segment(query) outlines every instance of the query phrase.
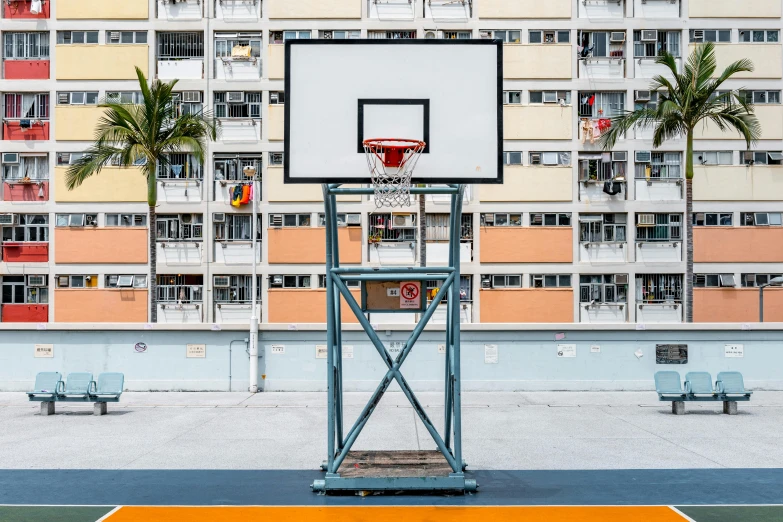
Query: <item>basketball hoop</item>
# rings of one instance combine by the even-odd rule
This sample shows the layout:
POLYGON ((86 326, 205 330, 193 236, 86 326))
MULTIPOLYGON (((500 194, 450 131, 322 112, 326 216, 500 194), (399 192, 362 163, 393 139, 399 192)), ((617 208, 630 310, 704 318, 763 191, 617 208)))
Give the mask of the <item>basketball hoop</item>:
POLYGON ((411 206, 410 196, 411 177, 420 156, 426 145, 425 141, 405 139, 366 139, 363 144, 374 190, 374 198, 376 207, 392 207, 411 206))

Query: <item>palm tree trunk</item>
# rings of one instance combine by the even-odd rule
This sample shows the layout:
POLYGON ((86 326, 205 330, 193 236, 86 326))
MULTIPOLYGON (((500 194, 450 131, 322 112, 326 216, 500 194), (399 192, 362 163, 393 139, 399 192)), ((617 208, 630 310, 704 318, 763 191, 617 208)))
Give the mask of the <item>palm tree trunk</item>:
POLYGON ((157 323, 157 263, 156 238, 156 213, 157 191, 157 183, 156 179, 157 167, 156 163, 151 162, 150 169, 147 175, 149 215, 148 217, 149 225, 149 250, 150 272, 149 290, 150 322, 157 323))
POLYGON ((686 211, 685 215, 686 233, 686 274, 684 283, 686 292, 685 307, 686 316, 685 320, 688 324, 693 322, 693 281, 694 259, 693 224, 693 191, 692 186, 694 173, 693 158, 693 131, 689 130, 687 138, 686 177, 686 211))
POLYGON ((419 206, 419 229, 420 251, 420 266, 425 268, 427 259, 426 230, 426 197, 423 193, 418 196, 419 206))

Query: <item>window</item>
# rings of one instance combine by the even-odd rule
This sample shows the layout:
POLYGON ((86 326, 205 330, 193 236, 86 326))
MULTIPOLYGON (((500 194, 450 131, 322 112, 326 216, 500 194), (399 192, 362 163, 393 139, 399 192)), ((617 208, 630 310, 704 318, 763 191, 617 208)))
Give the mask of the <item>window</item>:
POLYGON ((781 90, 742 90, 739 94, 741 98, 745 100, 748 103, 752 103, 757 105, 766 104, 781 104, 781 90))
POLYGON ((761 212, 757 212, 755 213, 741 213, 741 217, 740 222, 741 226, 783 226, 783 214, 779 213, 761 212))
POLYGON ((636 304, 680 303, 682 300, 683 274, 637 274, 635 287, 636 291, 636 304))
POLYGON ((368 219, 369 229, 369 240, 371 243, 378 242, 411 242, 416 241, 417 237, 418 222, 416 214, 397 214, 383 213, 381 214, 371 214, 368 219))
POLYGON ((325 31, 320 31, 319 34, 321 39, 361 39, 361 31, 357 30, 346 31, 344 30, 329 30, 325 31))
POLYGON ((202 95, 202 91, 186 91, 173 93, 174 108, 177 116, 180 116, 190 114, 200 114, 203 110, 202 95))
POLYGON ((82 44, 98 44, 98 31, 57 31, 57 44, 61 45, 82 44))
POLYGON ((202 179, 203 175, 202 166, 194 154, 183 153, 172 153, 161 156, 162 161, 157 164, 157 178, 165 180, 169 179, 202 179))
MULTIPOLYGON (((468 302, 472 302, 472 291, 471 276, 461 275, 459 289, 460 297, 460 302, 466 303, 468 302)), ((441 280, 428 280, 426 283, 426 293, 427 301, 430 302, 434 299, 443 283, 441 280)), ((444 296, 441 302, 444 303, 448 302, 448 291, 444 296)))
MULTIPOLYGON (((217 303, 250 303, 252 300, 252 275, 216 275, 213 279, 213 289, 214 301, 217 303)), ((256 300, 260 302, 262 294, 262 277, 257 275, 256 296, 256 300)))
POLYGON ((203 237, 203 216, 200 214, 176 214, 174 215, 159 215, 156 219, 156 235, 157 241, 175 241, 184 240, 201 241, 203 237))
POLYGON ((779 42, 779 30, 739 30, 739 43, 775 43, 779 42))
POLYGON ((106 93, 106 99, 107 103, 122 104, 143 104, 143 97, 141 91, 112 91, 106 93))
POLYGON ((634 40, 634 58, 655 58, 661 56, 667 52, 673 56, 680 57, 680 31, 673 31, 637 30, 633 32, 634 40))
POLYGON ((59 288, 97 288, 97 282, 98 280, 96 275, 59 275, 55 277, 56 285, 59 288))
POLYGON ((3 242, 48 242, 49 230, 48 228, 49 218, 48 214, 18 214, 18 224, 11 226, 3 226, 2 231, 3 242))
POLYGON ((530 213, 530 226, 552 226, 571 227, 571 213, 530 213))
POLYGON ((628 274, 610 275, 580 275, 580 303, 627 303, 628 281, 628 274))
POLYGON ((518 288, 522 286, 522 275, 493 275, 491 276, 482 276, 482 280, 485 280, 485 278, 491 278, 491 288, 518 288))
POLYGON ((579 55, 582 59, 597 58, 611 58, 622 59, 624 56, 625 36, 625 32, 621 31, 615 31, 611 32, 603 31, 596 32, 588 31, 580 32, 579 40, 579 45, 582 49, 579 55))
POLYGON ((96 91, 89 92, 81 91, 76 91, 72 92, 57 92, 57 101, 58 105, 98 105, 98 92, 96 91))
MULTIPOLYGON (((442 213, 427 213, 426 218, 426 241, 449 241, 451 231, 450 214, 442 213)), ((472 222, 473 218, 472 214, 465 214, 461 216, 460 231, 460 240, 466 242, 472 240, 473 236, 472 229, 472 222)))
MULTIPOLYGON (((635 110, 648 109, 653 111, 657 110, 659 98, 659 94, 663 94, 656 91, 648 91, 651 99, 647 100, 635 100, 634 105, 635 110)), ((639 91, 636 91, 637 95, 638 98, 639 91)))
POLYGON ((285 103, 284 92, 280 91, 269 92, 270 100, 270 105, 281 105, 285 103))
POLYGON ((238 92, 214 92, 215 112, 216 118, 244 118, 261 119, 261 104, 262 92, 238 92))
POLYGON ((727 43, 731 41, 731 30, 689 30, 690 43, 699 42, 727 43))
POLYGON ((694 274, 693 279, 693 286, 696 288, 706 288, 729 287, 735 287, 736 285, 734 274, 694 274))
POLYGON ((695 165, 733 165, 733 152, 729 151, 695 151, 693 160, 695 165))
POLYGON ((746 151, 742 153, 744 165, 751 165, 756 164, 763 165, 781 165, 783 158, 783 154, 779 151, 746 151))
POLYGON ((531 288, 571 288, 571 274, 555 275, 551 275, 531 274, 530 279, 530 284, 531 288))
POLYGON ((121 214, 107 213, 105 226, 110 227, 145 227, 147 224, 147 214, 121 214))
POLYGON ((571 152, 547 152, 537 151, 529 153, 529 165, 560 166, 571 166, 571 152))
POLYGON ((97 214, 56 214, 56 227, 74 227, 97 226, 97 214))
POLYGON ((664 179, 680 179, 682 175, 681 158, 683 153, 677 152, 672 152, 662 153, 654 152, 650 154, 650 161, 649 163, 639 162, 635 163, 635 175, 636 179, 645 179, 649 181, 664 179))
POLYGON ((147 288, 147 275, 112 275, 105 275, 105 288, 147 288))
POLYGON ((627 154, 612 152, 604 152, 602 153, 580 153, 578 157, 579 161, 579 181, 583 182, 596 181, 594 182, 612 181, 618 179, 623 182, 626 176, 627 160, 627 154))
POLYGON ((485 213, 480 215, 480 226, 484 227, 489 226, 505 227, 506 226, 522 226, 522 213, 485 213))
MULTIPOLYGON (((337 227, 350 226, 361 226, 361 214, 357 213, 352 213, 348 214, 344 213, 337 213, 337 227)), ((318 227, 325 227, 325 213, 318 213, 318 227)))
POLYGON ((5 119, 49 119, 49 93, 34 94, 22 93, 16 94, 10 93, 6 93, 4 98, 5 102, 5 119))
POLYGON ((270 214, 269 219, 269 227, 283 227, 287 228, 296 227, 304 227, 306 228, 311 227, 311 214, 307 213, 300 214, 270 214))
POLYGON ((59 166, 65 166, 75 164, 77 160, 83 156, 83 153, 57 153, 56 158, 56 164, 59 166))
POLYGON ((622 115, 625 110, 625 106, 626 92, 579 92, 579 117, 588 118, 611 118, 622 115))
MULTIPOLYGON (((106 31, 106 44, 148 44, 148 36, 147 31, 106 31)), ((169 32, 164 34, 170 34, 169 32)), ((202 55, 203 57, 203 50, 202 55)))
POLYGON ((48 275, 4 275, 2 278, 2 304, 48 304, 48 275))
POLYGON ((530 91, 529 100, 531 104, 552 103, 551 104, 571 105, 571 91, 530 91))
POLYGON ((545 30, 541 31, 537 30, 531 30, 529 33, 529 43, 534 44, 570 43, 570 31, 566 30, 545 30))
MULTIPOLYGON (((360 288, 360 281, 354 280, 347 280, 343 282, 349 288, 360 288)), ((318 288, 326 288, 326 275, 321 273, 318 277, 318 288)))
POLYGON ((627 240, 626 232, 627 218, 627 214, 581 214, 579 217, 579 223, 580 243, 587 243, 618 242, 623 243, 627 240))
POLYGON ((311 275, 269 275, 269 284, 270 288, 278 287, 287 288, 311 288, 311 275))
POLYGON ((6 32, 4 35, 4 53, 3 55, 5 60, 49 60, 49 32, 32 32, 28 33, 18 32, 6 32))
POLYGON ((471 31, 441 31, 441 39, 471 39, 472 35, 471 31))
POLYGON ((368 39, 416 39, 417 37, 415 29, 414 31, 368 31, 368 39))
POLYGON ((311 39, 311 31, 307 31, 270 31, 270 44, 282 44, 285 40, 304 39, 311 39))
POLYGON ((229 34, 223 33, 216 33, 214 42, 216 58, 230 60, 232 57, 241 59, 260 58, 261 54, 261 45, 262 37, 261 33, 233 33, 229 34))
MULTIPOLYGON (((183 32, 181 33, 157 33, 157 60, 204 58, 204 32, 183 32)), ((126 33, 122 32, 123 38, 126 33)))
POLYGON ((503 95, 504 99, 504 104, 521 104, 522 91, 504 91, 503 95))
POLYGON ((505 165, 522 165, 522 152, 504 152, 505 165))
POLYGON ((48 157, 45 155, 20 155, 18 164, 3 163, 3 179, 6 181, 20 181, 26 178, 32 181, 48 180, 48 157))
POLYGON ((198 303, 203 301, 203 275, 157 275, 157 296, 159 302, 164 302, 182 304, 198 303))
POLYGON ((215 180, 220 181, 245 181, 253 179, 246 176, 243 170, 248 167, 256 170, 255 179, 260 179, 262 168, 262 157, 260 155, 249 154, 245 155, 223 154, 214 154, 213 163, 215 180))
POLYGON ((269 162, 270 166, 282 166, 284 159, 284 154, 281 152, 269 152, 269 162))
POLYGON ((495 39, 500 40, 504 43, 521 43, 521 31, 517 30, 493 30, 489 31, 481 31, 481 38, 488 39, 495 39))
POLYGON ((654 242, 677 241, 682 240, 682 214, 636 214, 636 238, 637 242, 654 242))
POLYGON ((693 213, 693 226, 733 226, 733 213, 693 213))
POLYGON ((743 273, 741 276, 741 287, 759 287, 764 285, 768 285, 771 280, 777 278, 781 277, 781 274, 758 274, 743 273))
MULTIPOLYGON (((225 222, 215 222, 215 241, 251 241, 252 233, 251 229, 252 219, 252 215, 248 214, 225 214, 225 222)), ((256 240, 262 239, 261 215, 257 216, 256 231, 256 240)))

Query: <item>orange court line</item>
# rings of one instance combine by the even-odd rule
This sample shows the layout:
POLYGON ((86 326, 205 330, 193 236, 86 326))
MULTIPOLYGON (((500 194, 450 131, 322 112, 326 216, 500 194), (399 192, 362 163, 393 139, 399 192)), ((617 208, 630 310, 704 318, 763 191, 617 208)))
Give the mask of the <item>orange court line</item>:
POLYGON ((175 522, 179 521, 196 522, 241 522, 253 520, 264 520, 278 522, 391 522, 437 522, 445 520, 452 522, 503 522, 507 521, 546 522, 684 522, 684 518, 667 506, 639 507, 595 507, 591 506, 545 507, 509 507, 403 506, 387 506, 359 507, 351 506, 315 507, 216 507, 122 507, 105 520, 112 522, 175 522))

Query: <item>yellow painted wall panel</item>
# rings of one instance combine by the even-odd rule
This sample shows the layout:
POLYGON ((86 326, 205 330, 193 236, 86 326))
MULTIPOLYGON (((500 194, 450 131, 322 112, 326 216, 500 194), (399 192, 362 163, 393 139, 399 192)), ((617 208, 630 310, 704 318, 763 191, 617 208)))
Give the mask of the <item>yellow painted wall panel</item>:
POLYGON ((504 170, 504 183, 500 185, 484 185, 478 186, 480 202, 552 201, 572 201, 573 185, 573 169, 569 167, 508 166, 504 170))
POLYGON ((551 44, 505 44, 503 49, 504 75, 505 79, 572 79, 572 64, 574 60, 573 47, 569 45, 551 44))
POLYGON ((263 7, 268 11, 270 19, 360 19, 362 15, 362 0, 266 0, 263 7))
MULTIPOLYGON (((268 167, 264 183, 267 188, 267 199, 271 202, 323 202, 323 194, 320 184, 284 184, 284 173, 282 167, 268 167)), ((337 197, 337 201, 348 202, 360 202, 362 196, 358 195, 343 195, 337 197)), ((357 187, 360 185, 344 185, 347 187, 357 187)))
POLYGON ((90 141, 94 139, 96 127, 101 116, 103 115, 104 109, 94 106, 66 106, 55 106, 55 140, 60 141, 90 141))
POLYGON ((268 139, 274 141, 280 141, 284 140, 284 127, 285 105, 270 105, 267 123, 268 133, 268 139))
MULTIPOLYGON (((731 44, 715 44, 717 66, 715 74, 717 77, 730 64, 741 59, 748 58, 754 63, 754 71, 749 73, 738 73, 732 78, 778 79, 783 78, 783 44, 731 44)), ((694 51, 695 45, 689 45, 689 52, 694 51)))
POLYGON ((506 19, 510 18, 521 19, 555 19, 560 18, 567 19, 572 17, 572 0, 550 0, 546 1, 536 0, 481 0, 478 4, 478 17, 484 19, 506 19))
POLYGON ((504 139, 509 140, 571 140, 573 135, 573 106, 550 105, 504 105, 504 139))
MULTIPOLYGON (((755 105, 755 112, 762 129, 762 139, 774 139, 778 140, 783 139, 783 106, 779 105, 755 105)), ((695 139, 707 139, 711 140, 730 139, 742 139, 740 134, 736 132, 722 131, 713 124, 708 122, 698 125, 695 135, 695 139)))
POLYGON ((781 18, 781 0, 689 0, 689 16, 693 18, 781 18))
POLYGON ((149 5, 148 0, 110 0, 99 2, 80 0, 56 0, 55 7, 57 20, 78 20, 101 19, 117 20, 124 19, 149 19, 149 5))
POLYGON ((268 72, 266 76, 270 79, 283 79, 285 74, 285 49, 284 44, 268 44, 268 58, 266 68, 268 72))
POLYGON ((149 50, 148 45, 130 45, 113 44, 109 45, 56 45, 56 80, 137 80, 135 66, 139 67, 148 78, 149 50))
POLYGON ((139 168, 133 168, 105 167, 100 174, 90 177, 79 187, 70 192, 66 187, 65 182, 67 167, 55 167, 55 202, 147 202, 147 192, 146 179, 139 168))
POLYGON ((755 166, 749 167, 737 165, 733 166, 694 166, 694 201, 778 201, 783 199, 783 166, 755 166))

